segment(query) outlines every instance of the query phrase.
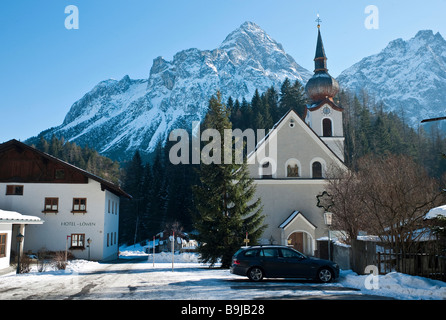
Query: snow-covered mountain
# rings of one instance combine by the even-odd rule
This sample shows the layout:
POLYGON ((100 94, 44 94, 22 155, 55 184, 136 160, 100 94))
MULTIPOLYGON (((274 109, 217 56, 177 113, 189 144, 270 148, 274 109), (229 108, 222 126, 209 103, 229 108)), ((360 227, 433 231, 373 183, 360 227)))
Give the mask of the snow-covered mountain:
POLYGON ((313 74, 300 66, 284 51, 283 47, 258 26, 250 22, 246 22, 227 36, 217 49, 209 50, 189 49, 176 53, 172 61, 167 61, 160 57, 156 58, 153 62, 148 79, 133 80, 126 76, 120 80, 106 80, 101 82, 79 100, 73 104, 61 125, 47 130, 40 134, 49 139, 53 134, 81 145, 87 145, 116 160, 130 159, 136 149, 148 153, 152 152, 159 141, 164 141, 172 129, 180 127, 190 130, 192 121, 200 120, 204 117, 210 97, 220 90, 224 101, 229 97, 251 99, 257 87, 261 93, 273 85, 278 88, 286 78, 300 80, 304 85, 313 74))
POLYGON ((431 30, 425 30, 417 33, 413 38, 406 41, 399 39, 390 42, 387 47, 377 54, 367 57, 341 73, 337 79, 342 87, 358 93, 363 89, 378 101, 382 101, 387 110, 395 112, 404 118, 410 125, 417 127, 422 119, 435 117, 446 116, 446 40, 438 33, 434 34, 431 30))

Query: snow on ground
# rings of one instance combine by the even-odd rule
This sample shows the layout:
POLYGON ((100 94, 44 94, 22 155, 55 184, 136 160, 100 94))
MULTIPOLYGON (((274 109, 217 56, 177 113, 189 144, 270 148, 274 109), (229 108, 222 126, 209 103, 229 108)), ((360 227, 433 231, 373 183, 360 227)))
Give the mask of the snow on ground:
MULTIPOLYGON (((337 283, 345 287, 358 289, 364 294, 378 295, 397 299, 410 300, 446 300, 446 282, 416 276, 412 276, 396 272, 392 272, 387 274, 374 277, 366 275, 358 275, 351 270, 341 270, 340 278, 337 283), (372 288, 374 283, 376 283, 376 287, 372 288), (366 288, 366 281, 368 289, 366 288)), ((152 262, 152 255, 145 254, 141 246, 136 245, 121 248, 121 256, 129 256, 144 255, 148 256, 148 262, 152 262)), ((199 263, 198 255, 191 253, 184 253, 180 255, 175 255, 175 262, 186 262, 199 263)), ((161 253, 155 255, 155 262, 172 263, 172 253, 161 253)))
POLYGON ((146 254, 141 246, 120 247, 120 260, 140 259, 130 267, 122 263, 116 265, 80 260, 70 261, 65 271, 49 268, 42 273, 34 269, 28 274, 17 275, 13 272, 0 276, 0 299, 42 298, 56 299, 64 295, 80 298, 76 293, 85 290, 85 274, 97 272, 97 277, 102 276, 108 278, 95 278, 93 282, 104 282, 108 287, 88 290, 87 299, 167 299, 171 300, 202 299, 221 300, 271 298, 287 296, 356 295, 371 295, 387 297, 403 300, 446 300, 446 283, 439 281, 394 272, 376 277, 370 282, 372 276, 358 275, 350 270, 342 270, 339 281, 329 284, 315 284, 303 281, 265 281, 259 284, 250 282, 241 277, 232 274, 226 269, 211 269, 199 262, 198 255, 193 253, 174 254, 174 269, 172 270, 172 253, 146 254), (109 268, 128 267, 128 274, 109 268), (29 291, 29 296, 17 295, 17 292, 29 291), (39 296, 31 295, 32 290, 38 290, 39 296), (78 286, 77 291, 68 291, 74 286, 78 286), (365 283, 377 285, 375 289, 365 283), (128 296, 131 288, 133 296, 128 296))

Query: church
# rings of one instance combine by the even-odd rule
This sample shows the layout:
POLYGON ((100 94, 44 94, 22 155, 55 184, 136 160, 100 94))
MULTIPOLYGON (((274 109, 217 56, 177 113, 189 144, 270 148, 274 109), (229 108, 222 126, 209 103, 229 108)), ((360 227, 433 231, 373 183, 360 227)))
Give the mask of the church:
POLYGON ((316 239, 328 236, 328 228, 324 221, 324 209, 318 206, 318 196, 322 196, 328 183, 327 174, 331 167, 347 170, 344 159, 343 109, 332 100, 339 91, 339 83, 328 73, 327 61, 320 31, 320 24, 318 24, 318 35, 314 61, 315 65, 314 74, 305 87, 306 94, 309 101, 303 119, 294 111, 290 110, 273 128, 248 156, 247 162, 250 175, 254 180, 256 187, 256 198, 261 198, 265 218, 264 222, 267 226, 260 241, 261 244, 291 245, 296 249, 308 255, 314 255, 317 248, 316 239))

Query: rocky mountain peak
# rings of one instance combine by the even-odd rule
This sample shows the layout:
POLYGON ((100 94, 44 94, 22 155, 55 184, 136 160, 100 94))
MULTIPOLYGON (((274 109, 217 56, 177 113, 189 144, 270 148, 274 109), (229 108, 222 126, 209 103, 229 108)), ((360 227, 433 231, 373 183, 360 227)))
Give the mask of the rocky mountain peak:
POLYGON ((192 121, 199 121, 204 117, 210 97, 220 90, 225 101, 230 96, 234 99, 251 99, 256 89, 262 92, 273 86, 279 89, 285 79, 298 80, 304 83, 311 77, 311 73, 297 64, 292 57, 286 54, 281 46, 256 24, 251 22, 246 22, 229 34, 219 47, 213 50, 186 49, 176 53, 170 62, 159 56, 153 60, 148 79, 133 80, 128 75, 119 80, 106 80, 101 82, 72 105, 62 125, 45 131, 43 135, 48 139, 54 134, 69 141, 74 141, 81 145, 89 145, 105 155, 117 160, 128 160, 137 149, 143 154, 152 152, 159 142, 164 142, 171 130, 186 125, 190 126, 184 129, 190 129, 192 121))
POLYGON ((358 93, 362 90, 367 91, 369 95, 382 102, 387 110, 403 114, 407 117, 406 121, 413 126, 417 126, 423 118, 432 117, 437 117, 446 113, 446 96, 441 92, 446 92, 446 42, 439 33, 434 34, 432 30, 421 30, 412 38, 406 41, 401 39, 392 40, 380 53, 365 58, 342 72, 338 78, 342 88, 358 93))

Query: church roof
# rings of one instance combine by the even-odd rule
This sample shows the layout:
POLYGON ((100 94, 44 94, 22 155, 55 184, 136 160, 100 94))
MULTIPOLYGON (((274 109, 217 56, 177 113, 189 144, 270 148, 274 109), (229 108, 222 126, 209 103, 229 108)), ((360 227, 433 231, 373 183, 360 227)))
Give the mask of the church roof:
POLYGON ((315 225, 304 216, 301 212, 296 210, 297 211, 292 212, 290 216, 282 222, 282 224, 278 227, 284 229, 298 217, 299 215, 303 217, 302 218, 312 226, 315 228, 317 228, 317 226, 315 225))
POLYGON ((320 27, 318 25, 318 36, 316 50, 314 61, 315 61, 315 68, 314 72, 323 71, 327 72, 328 71, 326 62, 327 58, 326 57, 322 39, 320 31, 320 27))
POLYGON ((335 79, 328 73, 327 64, 326 60, 327 60, 320 30, 320 26, 318 23, 318 34, 315 57, 314 59, 315 67, 314 74, 312 78, 310 78, 305 87, 306 94, 311 101, 315 102, 319 102, 325 99, 329 99, 334 97, 338 93, 339 89, 339 85, 336 79, 335 79))
POLYGON ((306 108, 310 111, 315 111, 319 109, 324 105, 327 104, 331 106, 334 110, 341 111, 341 113, 345 109, 341 107, 336 104, 330 99, 327 98, 319 102, 309 106, 306 108))

